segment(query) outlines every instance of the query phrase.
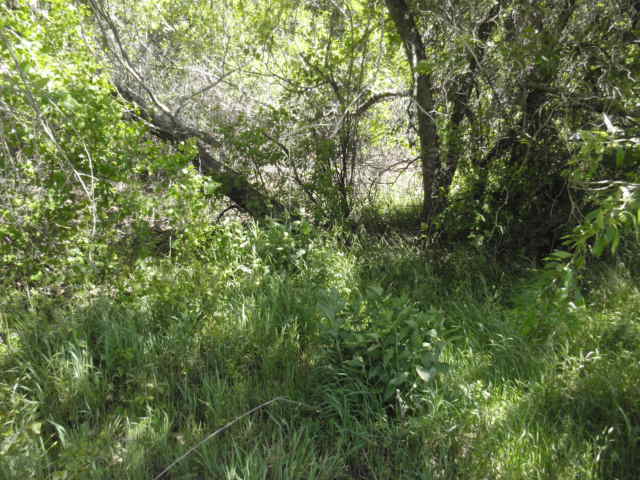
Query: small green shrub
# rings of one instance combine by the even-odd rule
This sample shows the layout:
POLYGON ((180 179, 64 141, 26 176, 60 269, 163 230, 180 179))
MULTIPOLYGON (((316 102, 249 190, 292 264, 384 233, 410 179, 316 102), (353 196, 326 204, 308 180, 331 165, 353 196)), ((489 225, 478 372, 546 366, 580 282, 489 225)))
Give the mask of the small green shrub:
POLYGON ((420 394, 438 373, 444 371, 446 365, 439 361, 443 343, 436 330, 442 325, 437 311, 422 312, 405 297, 395 297, 384 294, 382 288, 375 286, 369 288, 366 293, 353 301, 347 302, 334 292, 328 292, 319 307, 324 316, 322 335, 326 356, 331 370, 336 377, 357 380, 368 386, 372 393, 379 396, 385 404, 399 406, 401 412, 418 407, 420 394))

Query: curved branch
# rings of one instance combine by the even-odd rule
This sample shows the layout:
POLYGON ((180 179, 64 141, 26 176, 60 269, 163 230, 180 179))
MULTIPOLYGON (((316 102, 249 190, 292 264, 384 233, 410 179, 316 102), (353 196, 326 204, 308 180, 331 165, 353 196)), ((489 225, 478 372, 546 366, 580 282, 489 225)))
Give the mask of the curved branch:
POLYGON ((411 91, 405 91, 403 92, 385 92, 376 94, 371 96, 371 97, 358 107, 354 114, 357 117, 361 116, 368 110, 375 105, 383 101, 387 100, 391 98, 406 97, 411 97, 411 91))

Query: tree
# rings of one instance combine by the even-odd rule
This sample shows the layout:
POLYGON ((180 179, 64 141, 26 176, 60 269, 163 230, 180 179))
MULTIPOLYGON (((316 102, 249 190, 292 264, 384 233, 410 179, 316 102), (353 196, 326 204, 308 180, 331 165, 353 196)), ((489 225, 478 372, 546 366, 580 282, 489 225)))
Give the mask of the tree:
POLYGON ((637 97, 629 81, 635 74, 633 69, 637 56, 628 42, 637 22, 632 2, 620 2, 614 5, 599 4, 595 11, 588 2, 569 0, 551 3, 530 3, 499 1, 482 3, 386 0, 385 4, 401 41, 411 71, 422 164, 424 192, 423 219, 431 228, 455 197, 460 199, 455 208, 466 213, 448 214, 471 229, 476 238, 503 238, 512 248, 532 240, 544 249, 557 242, 570 219, 571 206, 565 172, 574 149, 566 139, 576 130, 597 120, 595 113, 605 111, 616 112, 616 116, 628 116, 634 108, 629 100, 637 97), (600 49, 607 36, 616 61, 605 60, 600 49), (464 217, 481 219, 475 226, 464 217), (613 21, 616 26, 613 34, 606 29, 613 21), (457 183, 455 196, 450 192, 454 179, 457 183))
MULTIPOLYGON (((497 2, 482 19, 475 24, 464 26, 470 31, 450 33, 468 35, 474 45, 466 45, 465 64, 459 65, 445 87, 446 93, 441 102, 448 103, 451 111, 445 128, 440 127, 441 136, 438 132, 438 116, 442 109, 438 109, 438 87, 435 76, 442 60, 434 53, 435 47, 427 48, 420 27, 421 14, 417 7, 404 0, 386 0, 388 11, 400 36, 407 60, 411 68, 413 79, 418 136, 420 140, 420 156, 422 164, 423 190, 423 221, 429 226, 446 207, 448 195, 462 151, 462 123, 467 116, 471 122, 474 118, 469 101, 484 54, 485 44, 495 25, 494 21, 500 10, 501 4, 497 2)), ((456 11, 436 12, 428 8, 422 14, 430 13, 446 22, 445 13, 447 18, 455 18, 456 11)), ((443 25, 430 25, 434 28, 444 30, 443 25)), ((434 38, 433 42, 437 45, 441 41, 434 38)))
POLYGON ((104 3, 96 0, 89 0, 102 35, 103 44, 112 58, 121 69, 121 74, 126 76, 121 79, 115 78, 114 82, 121 96, 126 100, 135 104, 140 110, 134 115, 150 124, 152 133, 161 139, 177 143, 196 138, 198 155, 192 160, 200 172, 209 176, 220 184, 220 191, 231 199, 236 205, 257 218, 268 216, 279 217, 283 215, 285 210, 281 203, 260 191, 244 176, 214 157, 210 151, 221 147, 221 142, 209 133, 189 125, 182 119, 189 103, 196 97, 212 89, 225 77, 224 73, 219 77, 204 86, 177 99, 174 106, 170 108, 160 100, 152 85, 148 83, 130 57, 127 46, 123 44, 120 31, 104 3))
POLYGON ((366 130, 362 125, 370 110, 382 102, 407 95, 403 90, 381 90, 381 78, 390 73, 381 24, 383 17, 378 9, 364 9, 365 2, 329 2, 320 6, 313 2, 257 2, 235 5, 221 4, 229 24, 220 20, 219 12, 206 1, 202 4, 196 21, 193 2, 161 2, 149 13, 143 5, 122 7, 102 1, 90 0, 108 57, 116 68, 114 81, 123 97, 137 105, 141 114, 158 137, 174 142, 197 137, 200 154, 197 163, 206 167, 203 171, 222 185, 222 191, 244 210, 257 217, 267 215, 280 216, 285 208, 265 191, 281 196, 273 186, 296 185, 317 215, 331 221, 348 217, 358 190, 359 169, 362 163, 360 138, 366 130), (247 47, 247 40, 264 47, 247 47), (174 92, 184 88, 181 96, 174 92))
POLYGON ((305 193, 316 213, 330 221, 347 219, 363 190, 363 172, 366 161, 364 150, 372 144, 372 133, 368 121, 374 108, 385 102, 407 96, 408 92, 389 88, 394 65, 384 39, 384 30, 380 28, 385 16, 379 9, 365 8, 367 2, 341 2, 320 7, 311 2, 306 2, 291 11, 299 15, 295 27, 286 34, 295 39, 280 38, 281 71, 266 69, 266 74, 281 82, 282 95, 276 98, 281 110, 287 113, 280 118, 290 126, 282 125, 278 142, 286 152, 284 171, 291 171, 295 182, 305 193), (292 123, 296 129, 291 133, 292 123))
POLYGON ((436 213, 436 205, 441 204, 441 197, 446 194, 436 180, 442 177, 440 173, 442 166, 440 162, 440 151, 435 116, 435 105, 433 93, 433 82, 429 68, 429 63, 421 32, 418 29, 415 15, 405 0, 386 0, 387 7, 401 38, 406 56, 412 71, 415 101, 417 113, 417 130, 420 143, 420 156, 422 168, 423 196, 423 218, 425 222, 430 222, 436 213))
POLYGON ((120 98, 132 105, 128 117, 143 121, 156 140, 176 148, 194 141, 193 164, 220 185, 220 191, 253 217, 282 216, 293 205, 305 207, 324 223, 347 218, 360 200, 367 171, 381 157, 388 165, 416 156, 411 142, 417 138, 423 185, 422 220, 433 234, 449 238, 469 238, 519 249, 531 238, 542 250, 554 244, 564 232, 572 210, 566 172, 577 147, 569 139, 578 129, 595 129, 603 111, 624 128, 636 111, 638 46, 633 40, 638 22, 636 4, 627 0, 594 6, 583 0, 565 0, 553 3, 500 0, 485 2, 436 2, 428 0, 373 0, 246 2, 171 1, 124 3, 89 0, 102 50, 96 52, 110 63, 109 73, 120 98), (401 98, 410 98, 410 107, 401 122, 410 131, 406 137, 388 126, 399 117, 401 98))

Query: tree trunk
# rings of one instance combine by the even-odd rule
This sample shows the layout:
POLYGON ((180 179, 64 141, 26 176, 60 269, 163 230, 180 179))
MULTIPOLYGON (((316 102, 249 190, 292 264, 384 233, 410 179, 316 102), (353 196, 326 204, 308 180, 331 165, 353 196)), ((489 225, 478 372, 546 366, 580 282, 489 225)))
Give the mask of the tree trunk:
MULTIPOLYGON (((447 93, 448 100, 452 105, 452 111, 450 119, 450 130, 447 140, 446 150, 447 155, 442 177, 439 182, 440 187, 448 191, 451 185, 461 157, 463 142, 461 138, 463 131, 462 123, 466 117, 471 122, 477 122, 469 106, 470 98, 474 88, 474 82, 482 61, 485 56, 487 41, 497 25, 496 19, 502 8, 505 0, 501 0, 491 8, 486 17, 476 26, 477 46, 471 47, 467 54, 467 60, 470 67, 464 73, 455 76, 447 93)), ((435 207, 440 212, 446 205, 435 207)))
POLYGON ((210 135, 182 124, 174 118, 168 118, 164 114, 156 112, 142 97, 120 84, 116 84, 119 93, 126 100, 133 103, 140 109, 139 116, 149 124, 151 132, 160 139, 175 142, 182 141, 193 138, 197 138, 198 154, 193 163, 200 173, 211 178, 220 185, 221 192, 237 205, 241 209, 257 219, 266 217, 281 218, 285 213, 285 206, 261 192, 248 180, 246 176, 228 167, 214 157, 208 150, 221 147, 220 142, 210 135))
POLYGON ((434 114, 434 101, 432 91, 432 82, 430 74, 426 70, 426 53, 422 38, 416 24, 414 16, 405 0, 385 0, 388 10, 402 40, 407 59, 412 69, 417 113, 418 132, 423 181, 423 195, 422 216, 425 223, 429 226, 442 205, 446 203, 447 190, 440 188, 436 179, 441 177, 440 172, 441 167, 439 145, 434 114))

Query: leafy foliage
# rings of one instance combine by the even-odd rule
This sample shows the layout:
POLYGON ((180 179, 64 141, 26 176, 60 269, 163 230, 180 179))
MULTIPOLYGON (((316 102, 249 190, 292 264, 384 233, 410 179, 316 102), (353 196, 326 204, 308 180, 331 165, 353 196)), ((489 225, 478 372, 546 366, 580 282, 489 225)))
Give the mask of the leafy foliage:
POLYGON ((581 147, 574 161, 575 168, 569 170, 570 182, 578 189, 586 194, 583 201, 591 210, 581 220, 571 233, 566 236, 564 243, 569 251, 555 251, 548 259, 549 268, 559 273, 563 283, 562 293, 565 297, 576 292, 579 276, 589 260, 604 257, 608 253, 614 257, 623 241, 637 247, 640 231, 640 196, 638 192, 640 178, 636 167, 640 159, 639 139, 624 134, 611 123, 610 119, 604 115, 607 131, 581 132, 581 147))
POLYGON ((150 231, 159 217, 186 238, 190 232, 206 226, 207 197, 203 195, 203 180, 188 166, 194 153, 191 143, 172 150, 147 139, 144 125, 123 120, 126 109, 113 95, 112 87, 93 54, 91 42, 81 27, 87 13, 71 4, 56 1, 45 10, 35 10, 25 5, 14 10, 3 4, 2 59, 5 69, 2 75, 3 132, 2 169, 2 221, 0 229, 2 263, 6 268, 3 282, 65 290, 65 285, 81 283, 97 271, 107 275, 120 252, 126 243, 130 253, 143 255, 148 246, 138 249, 140 235, 150 231), (152 186, 146 187, 144 177, 159 181, 152 186))
POLYGON ((184 478, 592 478, 636 478, 639 466, 640 291, 638 287, 638 81, 638 2, 469 2, 379 1, 375 0, 86 2, 12 0, 0 4, 0 326, 0 478, 155 478, 171 464, 167 477, 184 478), (562 239, 566 250, 553 252, 545 272, 536 261, 562 239), (399 202, 391 182, 402 177, 410 194, 399 202), (255 201, 280 202, 282 209, 247 209, 255 201), (419 160, 433 162, 420 179, 414 163, 419 160), (225 435, 209 436, 236 419, 225 435), (430 144, 419 128, 432 127, 430 144), (377 189, 389 188, 387 205, 377 189), (401 29, 412 18, 411 36, 401 29), (268 408, 244 415, 267 401, 268 408))
POLYGON ((442 341, 434 327, 441 325, 437 312, 424 313, 409 303, 407 298, 384 295, 382 287, 370 286, 365 295, 347 303, 334 293, 327 293, 320 307, 325 317, 322 335, 326 344, 326 354, 333 366, 332 373, 344 381, 360 380, 374 394, 380 395, 383 401, 404 414, 407 409, 419 407, 420 399, 429 383, 445 366, 440 360, 442 341))

